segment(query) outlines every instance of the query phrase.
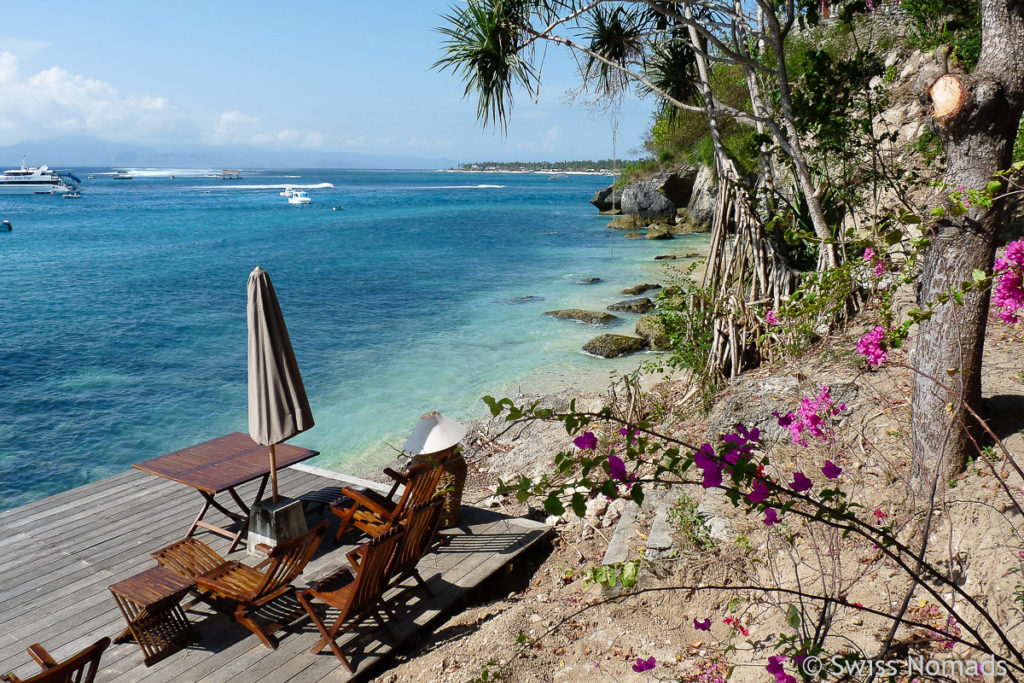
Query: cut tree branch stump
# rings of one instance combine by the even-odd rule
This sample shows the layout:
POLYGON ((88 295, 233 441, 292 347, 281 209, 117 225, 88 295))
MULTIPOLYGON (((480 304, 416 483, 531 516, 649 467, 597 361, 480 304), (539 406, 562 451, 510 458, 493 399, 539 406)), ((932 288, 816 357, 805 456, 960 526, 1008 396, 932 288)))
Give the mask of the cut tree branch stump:
POLYGON ((932 85, 929 90, 932 103, 932 113, 936 122, 941 124, 956 115, 962 109, 966 95, 966 89, 962 80, 956 75, 947 73, 938 78, 932 85))

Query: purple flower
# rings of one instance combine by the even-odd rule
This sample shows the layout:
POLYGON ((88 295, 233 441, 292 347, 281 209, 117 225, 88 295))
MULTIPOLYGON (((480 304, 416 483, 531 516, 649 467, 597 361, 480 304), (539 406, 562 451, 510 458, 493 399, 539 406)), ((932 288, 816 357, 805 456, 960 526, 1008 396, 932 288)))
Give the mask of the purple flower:
POLYGON ((576 447, 582 450, 596 450, 598 444, 596 435, 592 432, 587 431, 582 435, 575 438, 573 442, 576 447))
POLYGON ((609 475, 611 479, 623 481, 626 477, 626 469, 623 460, 614 455, 609 455, 608 461, 609 465, 609 475))
POLYGON ((704 478, 702 484, 705 489, 715 487, 720 485, 722 481, 722 470, 721 466, 714 458, 714 449, 709 443, 705 443, 698 449, 694 453, 694 464, 699 468, 703 470, 704 478))
POLYGON ((770 507, 765 510, 764 524, 769 527, 778 522, 778 518, 776 510, 770 507))
POLYGON ((872 331, 866 334, 858 341, 857 348, 858 353, 864 355, 871 366, 878 366, 888 360, 888 355, 886 350, 882 346, 882 341, 885 335, 885 328, 877 325, 872 331))
POLYGON ((791 675, 785 673, 782 663, 786 657, 783 655, 769 657, 769 663, 766 667, 769 673, 775 676, 777 683, 796 683, 796 679, 791 675))
POLYGON ((880 260, 874 267, 874 274, 876 278, 880 278, 885 272, 887 267, 887 262, 880 260))
POLYGON ((720 486, 722 482, 722 471, 720 467, 718 468, 710 468, 704 470, 704 478, 702 482, 703 488, 707 489, 720 486))
POLYGON ((1001 273, 992 293, 992 304, 997 310, 1001 319, 1007 324, 1016 323, 1024 306, 1024 243, 1024 239, 1020 239, 1007 245, 1004 256, 996 260, 993 269, 993 273, 1001 273))
POLYGON ((696 618, 693 621, 693 625, 696 630, 710 631, 711 622, 711 618, 705 618, 703 622, 698 621, 696 618))
POLYGON ((774 310, 768 310, 765 315, 765 321, 768 326, 774 326, 779 324, 780 320, 774 310))
POLYGON ((830 460, 826 460, 824 466, 820 469, 827 479, 835 479, 844 471, 830 460))
POLYGON ((752 490, 747 496, 747 500, 751 503, 756 505, 764 501, 768 497, 770 490, 767 484, 763 480, 758 480, 753 483, 752 490))
POLYGON ((800 493, 811 489, 813 485, 812 481, 801 472, 798 471, 793 474, 793 481, 790 485, 790 488, 795 492, 800 493))
POLYGON ((651 670, 651 669, 655 668, 656 662, 655 657, 651 656, 648 660, 644 660, 641 658, 637 658, 636 663, 631 667, 635 672, 640 673, 651 670))
POLYGON ((788 428, 793 421, 795 416, 794 413, 789 413, 783 417, 778 411, 773 411, 772 414, 774 416, 778 419, 778 425, 781 427, 788 428))

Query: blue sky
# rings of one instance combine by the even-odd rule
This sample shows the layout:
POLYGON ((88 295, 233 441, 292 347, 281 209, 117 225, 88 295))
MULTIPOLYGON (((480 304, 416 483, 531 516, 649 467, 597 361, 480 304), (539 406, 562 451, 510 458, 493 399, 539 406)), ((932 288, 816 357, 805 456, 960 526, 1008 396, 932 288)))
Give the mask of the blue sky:
MULTIPOLYGON (((594 112, 582 102, 567 102, 566 92, 579 83, 569 53, 551 46, 546 53, 542 91, 538 103, 518 96, 507 134, 480 127, 475 118, 475 100, 462 98, 463 85, 452 75, 430 69, 439 56, 443 37, 435 31, 450 1, 332 2, 282 3, 179 0, 173 3, 100 1, 91 3, 4 3, 0 31, 0 146, 54 136, 85 135, 123 143, 150 145, 248 145, 271 148, 414 156, 457 161, 610 158, 612 114, 594 112)), ((618 110, 617 156, 636 156, 654 103, 628 99, 618 110)))

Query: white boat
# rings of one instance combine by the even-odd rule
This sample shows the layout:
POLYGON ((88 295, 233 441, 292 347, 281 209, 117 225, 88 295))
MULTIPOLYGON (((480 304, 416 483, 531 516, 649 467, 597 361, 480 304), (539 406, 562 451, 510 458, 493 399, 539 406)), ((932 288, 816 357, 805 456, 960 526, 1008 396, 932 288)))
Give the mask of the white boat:
POLYGON ((81 198, 81 193, 77 191, 71 191, 69 192, 65 192, 63 195, 64 198, 81 198))
POLYGON ((287 186, 284 190, 279 193, 282 197, 290 198, 294 195, 295 191, 291 186, 287 186))
POLYGON ((113 175, 113 179, 118 180, 131 180, 135 177, 131 175, 126 171, 118 171, 113 175))
POLYGON ((288 198, 288 203, 297 205, 302 204, 311 204, 311 199, 308 193, 302 190, 293 191, 293 195, 288 198))
POLYGON ((20 169, 6 170, 0 178, 0 194, 61 194, 76 191, 81 181, 75 176, 68 172, 50 171, 46 165, 38 167, 26 167, 22 165, 20 169))

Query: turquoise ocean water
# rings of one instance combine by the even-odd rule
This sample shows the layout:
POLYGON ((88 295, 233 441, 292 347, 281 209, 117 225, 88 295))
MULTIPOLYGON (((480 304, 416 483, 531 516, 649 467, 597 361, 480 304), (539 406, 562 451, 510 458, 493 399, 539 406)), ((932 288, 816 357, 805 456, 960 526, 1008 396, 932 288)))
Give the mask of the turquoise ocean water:
MULTIPOLYGON (((125 470, 132 463, 233 431, 246 431, 246 278, 257 264, 270 272, 284 313, 317 425, 291 442, 323 452, 312 464, 357 473, 389 461, 421 414, 435 408, 458 420, 482 414, 481 395, 606 386, 610 371, 633 370, 646 356, 610 361, 588 357, 578 350, 598 329, 541 315, 548 309, 578 307, 600 310, 623 297, 619 291, 640 282, 665 280, 656 253, 692 251, 704 238, 690 235, 667 243, 624 239, 586 200, 609 179, 602 177, 395 171, 309 170, 243 171, 241 180, 221 180, 214 171, 142 170, 130 181, 113 180, 108 169, 76 169, 84 182, 80 200, 58 196, 0 197, 0 218, 12 221, 14 232, 0 234, 0 388, 0 509, 5 509, 125 470), (278 194, 286 184, 311 186, 312 205, 294 207, 278 194), (593 286, 578 283, 589 276, 603 279, 593 286)), ((613 331, 631 333, 635 315, 624 323, 613 331)))

